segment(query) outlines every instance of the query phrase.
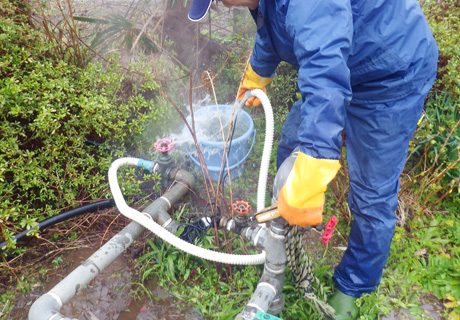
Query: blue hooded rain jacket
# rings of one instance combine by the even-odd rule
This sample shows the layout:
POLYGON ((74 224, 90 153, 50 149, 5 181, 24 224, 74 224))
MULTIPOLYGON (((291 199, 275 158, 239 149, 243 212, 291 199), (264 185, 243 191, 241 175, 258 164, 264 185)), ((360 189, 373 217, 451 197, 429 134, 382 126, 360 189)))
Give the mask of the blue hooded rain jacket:
POLYGON ((350 187, 348 202, 354 218, 349 237, 348 249, 335 273, 334 280, 338 288, 345 294, 358 297, 363 293, 372 292, 379 283, 382 271, 387 259, 396 221, 397 195, 399 188, 399 179, 407 154, 408 145, 422 111, 424 99, 436 76, 438 50, 430 30, 417 0, 260 0, 259 8, 251 12, 256 22, 258 31, 250 62, 254 72, 263 77, 273 77, 279 62, 285 61, 299 68, 298 85, 302 97, 292 108, 284 126, 278 149, 278 167, 295 147, 299 146, 302 152, 316 158, 341 159, 342 131, 346 130, 346 148, 350 187))

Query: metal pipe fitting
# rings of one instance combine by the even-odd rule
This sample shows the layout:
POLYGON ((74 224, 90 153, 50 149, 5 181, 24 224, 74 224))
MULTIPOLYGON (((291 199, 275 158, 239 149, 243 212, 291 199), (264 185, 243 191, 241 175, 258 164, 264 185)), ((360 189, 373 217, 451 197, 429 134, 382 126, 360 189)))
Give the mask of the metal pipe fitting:
POLYGON ((251 240, 254 245, 266 251, 266 256, 263 274, 252 297, 243 311, 236 316, 235 320, 250 320, 254 319, 258 311, 277 315, 282 309, 284 305, 284 298, 282 290, 285 274, 286 263, 287 261, 286 255, 284 229, 286 222, 283 218, 279 218, 271 221, 269 228, 260 227, 254 228, 248 228, 242 231, 242 235, 251 240))
POLYGON ((174 147, 174 143, 169 139, 158 139, 154 144, 155 149, 159 152, 156 162, 157 166, 156 167, 156 171, 167 176, 169 175, 169 171, 174 165, 174 160, 169 153, 174 147))

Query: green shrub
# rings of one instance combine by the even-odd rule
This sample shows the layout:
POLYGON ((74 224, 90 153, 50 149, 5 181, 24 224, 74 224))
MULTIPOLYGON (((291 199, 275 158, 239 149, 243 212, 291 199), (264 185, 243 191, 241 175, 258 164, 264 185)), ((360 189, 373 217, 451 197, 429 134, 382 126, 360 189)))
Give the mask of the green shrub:
POLYGON ((277 69, 276 74, 267 91, 274 112, 275 128, 275 132, 279 133, 293 104, 301 97, 297 86, 297 68, 284 62, 282 62, 277 69))
POLYGON ((433 33, 438 45, 439 50, 438 77, 433 88, 437 91, 447 90, 451 95, 460 96, 460 48, 458 44, 460 43, 460 5, 458 1, 454 0, 441 0, 439 1, 427 1, 423 3, 423 8, 433 33))
POLYGON ((435 163, 436 166, 448 166, 455 163, 449 171, 447 169, 444 184, 460 177, 460 163, 458 163, 460 151, 460 103, 459 99, 453 98, 447 94, 447 92, 430 96, 425 106, 425 113, 428 119, 428 126, 423 127, 418 133, 418 136, 426 136, 426 138, 419 143, 421 144, 429 142, 433 146, 428 154, 429 163, 435 163))
POLYGON ((233 103, 237 96, 239 85, 242 79, 248 58, 251 51, 251 42, 253 38, 242 38, 239 34, 233 34, 221 42, 226 46, 228 51, 226 55, 217 57, 216 67, 212 70, 216 77, 214 83, 217 99, 219 103, 233 103))
MULTIPOLYGON (((403 176, 401 190, 413 193, 415 201, 424 208, 431 207, 445 199, 449 200, 449 204, 453 210, 460 205, 458 200, 460 177, 460 108, 459 99, 444 93, 431 95, 427 101, 425 111, 409 149, 410 153, 406 167, 410 169, 403 176)), ((443 204, 446 206, 447 200, 443 204)))
POLYGON ((0 213, 0 223, 3 239, 8 241, 8 247, 14 247, 13 234, 19 230, 32 227, 39 221, 56 214, 59 209, 69 208, 80 202, 107 196, 106 172, 114 156, 121 157, 126 150, 135 148, 134 139, 143 129, 144 124, 166 114, 149 97, 158 85, 146 76, 138 80, 132 75, 120 72, 120 68, 114 62, 105 67, 99 63, 89 64, 84 70, 57 58, 52 53, 54 44, 43 39, 41 34, 30 27, 27 21, 27 16, 18 14, 10 3, 4 1, 0 13, 0 110, 0 213))

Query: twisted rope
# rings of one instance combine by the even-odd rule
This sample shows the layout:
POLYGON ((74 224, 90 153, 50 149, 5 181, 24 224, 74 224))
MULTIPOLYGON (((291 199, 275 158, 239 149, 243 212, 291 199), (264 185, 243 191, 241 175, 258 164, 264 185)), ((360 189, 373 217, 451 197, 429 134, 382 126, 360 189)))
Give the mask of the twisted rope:
POLYGON ((302 232, 300 232, 300 227, 294 226, 285 228, 285 242, 287 259, 288 265, 293 277, 297 291, 302 289, 304 297, 312 301, 317 309, 322 313, 327 320, 334 320, 334 310, 327 302, 327 297, 323 287, 318 278, 313 273, 313 266, 311 261, 305 251, 305 249, 302 243, 302 232))

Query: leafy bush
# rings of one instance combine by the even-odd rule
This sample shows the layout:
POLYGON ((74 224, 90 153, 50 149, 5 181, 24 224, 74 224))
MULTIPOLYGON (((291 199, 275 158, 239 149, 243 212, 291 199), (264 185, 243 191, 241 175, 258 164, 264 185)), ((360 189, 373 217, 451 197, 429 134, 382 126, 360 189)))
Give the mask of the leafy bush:
POLYGON ((423 7, 424 11, 438 45, 440 56, 439 55, 438 75, 434 87, 436 91, 448 90, 451 95, 460 96, 460 48, 458 45, 460 42, 460 5, 458 1, 454 0, 441 0, 439 1, 423 1, 423 7))
POLYGON ((271 103, 273 108, 275 123, 275 132, 279 133, 293 104, 300 98, 300 93, 298 92, 297 81, 297 68, 284 62, 282 62, 277 69, 276 74, 267 91, 271 103))
POLYGON ((438 45, 439 50, 438 73, 433 89, 434 94, 430 95, 426 105, 426 111, 417 131, 416 137, 411 144, 407 167, 411 169, 403 176, 401 190, 413 193, 414 202, 421 205, 421 210, 441 203, 454 213, 460 208, 460 203, 458 199, 460 178, 460 130, 459 126, 460 102, 459 97, 460 89, 460 49, 458 45, 460 38, 460 5, 458 1, 442 0, 440 1, 422 1, 422 6, 438 45))
POLYGON ((427 101, 424 115, 421 120, 414 139, 411 143, 407 167, 410 168, 403 177, 401 190, 405 191, 412 189, 416 199, 424 208, 435 205, 446 198, 458 203, 458 199, 460 179, 460 105, 457 98, 451 96, 445 92, 431 95, 427 101))
POLYGON ((55 57, 52 42, 46 40, 28 24, 27 15, 18 14, 11 3, 4 1, 0 11, 0 131, 0 223, 3 239, 8 240, 8 247, 14 247, 13 234, 20 229, 33 227, 37 222, 55 214, 60 209, 71 207, 78 203, 103 196, 107 188, 106 173, 113 156, 121 156, 126 149, 135 147, 132 141, 143 130, 144 123, 165 114, 152 100, 147 98, 158 86, 153 80, 143 76, 142 81, 129 74, 122 74, 115 62, 105 67, 101 63, 89 64, 84 70, 55 57))
POLYGON ((441 94, 436 94, 430 97, 427 102, 425 108, 425 113, 429 124, 423 128, 418 132, 418 136, 422 136, 427 137, 419 143, 422 144, 428 142, 433 145, 432 149, 428 154, 429 163, 433 163, 437 166, 447 166, 451 169, 446 171, 445 182, 449 182, 460 177, 460 165, 459 161, 460 153, 460 105, 458 99, 451 98, 445 91, 441 94))
POLYGON ((121 43, 125 45, 126 50, 132 50, 135 44, 137 45, 136 39, 139 37, 138 43, 142 52, 150 53, 158 50, 155 44, 146 34, 142 33, 140 29, 136 27, 136 23, 119 14, 114 13, 108 14, 102 19, 82 17, 73 17, 77 21, 85 22, 104 27, 96 32, 90 44, 90 47, 95 48, 99 48, 99 54, 105 54, 110 47, 110 44, 116 44, 117 47, 121 43))

